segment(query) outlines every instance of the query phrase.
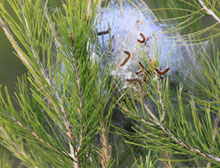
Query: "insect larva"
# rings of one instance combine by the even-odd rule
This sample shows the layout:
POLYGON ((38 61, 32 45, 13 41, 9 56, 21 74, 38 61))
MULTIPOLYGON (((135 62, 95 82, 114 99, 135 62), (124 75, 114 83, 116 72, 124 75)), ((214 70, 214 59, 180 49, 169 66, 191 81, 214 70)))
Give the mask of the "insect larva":
POLYGON ((139 65, 140 65, 142 69, 145 69, 144 65, 140 62, 139 61, 139 65))
POLYGON ((142 73, 143 73, 143 69, 138 71, 135 73, 138 75, 142 73))
POLYGON ((127 54, 127 57, 124 61, 120 66, 124 66, 130 58, 131 56, 130 52, 128 51, 124 51, 125 54, 127 54))
POLYGON ((135 78, 131 79, 127 79, 128 82, 136 82, 141 85, 141 80, 137 79, 138 78, 135 78))
POLYGON ((108 34, 109 33, 111 29, 109 28, 108 30, 99 32, 97 34, 98 36, 108 34))
POLYGON ((140 62, 139 61, 139 65, 140 65, 142 69, 136 72, 137 75, 143 73, 145 68, 143 64, 140 62))
POLYGON ((141 40, 137 39, 137 40, 139 43, 143 43, 147 40, 146 39, 143 33, 140 33, 141 37, 142 35, 143 40, 141 40))
POLYGON ((164 69, 166 70, 160 71, 159 69, 155 68, 154 68, 159 75, 163 75, 167 73, 170 69, 170 67, 168 68, 164 69))

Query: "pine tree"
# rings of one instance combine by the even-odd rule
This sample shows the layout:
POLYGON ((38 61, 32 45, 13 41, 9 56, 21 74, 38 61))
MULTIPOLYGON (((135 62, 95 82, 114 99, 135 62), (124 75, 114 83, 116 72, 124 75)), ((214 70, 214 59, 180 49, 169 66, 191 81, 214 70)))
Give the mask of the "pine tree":
MULTIPOLYGON (((191 67, 186 63, 185 69, 189 70, 183 81, 181 72, 177 75, 178 79, 173 82, 170 75, 163 76, 170 69, 161 70, 148 60, 146 61, 151 71, 145 72, 144 79, 137 79, 136 90, 133 85, 126 90, 121 90, 119 81, 110 75, 113 69, 110 64, 103 67, 104 54, 98 51, 96 26, 97 22, 97 10, 108 5, 109 1, 87 0, 63 0, 60 7, 54 8, 49 7, 48 0, 9 0, 0 2, 0 24, 12 46, 17 56, 21 60, 28 70, 27 74, 18 79, 17 90, 11 98, 6 87, 0 86, 0 144, 21 161, 21 166, 32 167, 123 167, 182 167, 186 166, 203 167, 216 167, 220 166, 219 127, 220 91, 219 87, 220 75, 219 63, 220 59, 218 43, 220 16, 220 1, 196 0, 191 1, 177 0, 168 1, 164 0, 158 0, 156 9, 151 12, 158 18, 155 22, 162 22, 170 26, 166 33, 179 34, 178 38, 184 39, 185 44, 193 45, 197 44, 201 49, 196 60, 196 67, 191 67), (205 28, 201 27, 202 18, 208 15, 213 24, 205 28), (204 49, 202 44, 208 41, 211 47, 204 49), (122 125, 117 123, 120 118, 124 120, 122 125), (97 57, 92 57, 95 53, 97 57), (114 118, 119 118, 115 122, 114 118)), ((12 163, 5 161, 8 157, 2 149, 0 155, 2 167, 12 167, 12 163)))

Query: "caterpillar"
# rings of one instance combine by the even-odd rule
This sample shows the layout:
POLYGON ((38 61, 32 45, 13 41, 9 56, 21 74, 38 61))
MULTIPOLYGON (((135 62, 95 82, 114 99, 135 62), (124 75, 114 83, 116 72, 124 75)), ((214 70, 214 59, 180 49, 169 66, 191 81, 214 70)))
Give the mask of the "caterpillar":
POLYGON ((140 65, 142 69, 145 69, 144 65, 140 62, 139 61, 139 65, 140 65))
POLYGON ((146 39, 143 33, 140 33, 141 37, 142 35, 143 40, 141 40, 137 39, 137 40, 139 43, 143 43, 147 40, 146 39))
POLYGON ((137 82, 140 86, 142 82, 140 82, 142 81, 136 78, 132 78, 134 79, 127 79, 127 81, 132 83, 133 82, 137 82))
POLYGON ((142 73, 143 73, 143 69, 140 70, 135 73, 138 75, 142 73))
POLYGON ((99 32, 97 34, 98 36, 108 34, 109 33, 111 29, 109 28, 108 30, 99 32))
POLYGON ((131 56, 130 52, 128 51, 124 51, 125 54, 127 54, 127 57, 124 61, 120 66, 124 66, 130 58, 131 56))
POLYGON ((145 68, 144 66, 140 61, 139 64, 140 65, 142 69, 136 72, 137 75, 143 73, 143 72, 145 68))
POLYGON ((165 70, 161 71, 159 69, 155 68, 154 69, 159 75, 163 75, 167 73, 170 69, 170 67, 166 68, 165 70))

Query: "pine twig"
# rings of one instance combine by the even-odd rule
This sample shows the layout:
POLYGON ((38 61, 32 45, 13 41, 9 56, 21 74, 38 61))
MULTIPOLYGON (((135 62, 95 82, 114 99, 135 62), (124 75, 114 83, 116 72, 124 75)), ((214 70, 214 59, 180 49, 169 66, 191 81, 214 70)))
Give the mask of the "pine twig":
MULTIPOLYGON (((45 16, 49 25, 51 30, 53 30, 51 32, 53 35, 55 42, 55 44, 56 48, 60 48, 60 43, 57 36, 57 33, 53 24, 53 22, 52 22, 50 17, 49 17, 47 9, 45 9, 45 16)), ((43 4, 42 5, 43 7, 43 4)))
MULTIPOLYGON (((145 109, 149 114, 154 121, 157 126, 159 126, 162 131, 166 134, 176 143, 182 147, 186 149, 191 152, 195 153, 201 156, 215 161, 219 163, 220 163, 220 158, 207 153, 205 153, 196 148, 191 147, 186 144, 180 139, 176 138, 171 131, 163 126, 163 125, 157 118, 153 113, 144 102, 144 107, 145 109)), ((142 121, 144 121, 143 118, 142 121)), ((146 123, 147 125, 147 122, 146 123)))
MULTIPOLYGON (((70 152, 76 162, 74 163, 74 167, 79 167, 77 159, 75 155, 75 152, 70 140, 72 140, 72 134, 70 128, 70 125, 68 121, 68 115, 65 113, 64 112, 65 122, 66 128, 68 128, 70 129, 67 129, 67 133, 69 140, 69 144, 70 152)), ((60 43, 57 37, 57 34, 54 26, 53 25, 51 20, 49 16, 48 15, 47 10, 45 13, 45 16, 49 24, 53 34, 55 42, 55 45, 58 49, 60 47, 60 43)), ((78 71, 76 67, 74 66, 75 69, 77 74, 77 82, 78 88, 80 91, 80 81, 78 71)), ((80 132, 81 136, 80 134, 80 144, 77 150, 78 153, 80 148, 82 145, 82 129, 80 132)), ((82 107, 82 96, 79 97, 81 97, 80 100, 80 108, 82 107)), ((80 110, 79 108, 78 111, 80 115, 80 110)))
MULTIPOLYGON (((77 79, 76 77, 77 82, 77 86, 80 93, 79 104, 80 104, 78 109, 78 113, 81 120, 81 113, 80 111, 82 107, 82 96, 83 96, 81 92, 80 83, 80 77, 78 69, 76 65, 74 63, 74 70, 75 68, 77 79)), ((45 13, 45 16, 50 26, 51 27, 55 42, 55 46, 58 48, 60 47, 60 43, 57 37, 57 34, 54 26, 53 25, 51 20, 49 16, 48 15, 47 10, 45 13)), ((82 138, 83 140, 82 133, 82 128, 84 127, 81 127, 80 133, 79 146, 77 150, 77 154, 79 152, 82 146, 82 138)), ((69 144, 71 150, 72 156, 75 153, 74 150, 71 146, 72 146, 70 141, 69 144)), ((65 115, 65 120, 67 125, 66 126, 66 127, 70 127, 70 125, 68 123, 67 115, 65 115)), ((69 129, 68 133, 67 131, 68 137, 72 139, 72 134, 69 129)), ((73 167, 78 167, 78 165, 76 165, 73 167)), ((75 155, 75 159, 76 161, 76 157, 75 155)), ((73 40, 72 38, 71 40, 73 40)))
POLYGON ((165 118, 166 111, 163 103, 161 90, 160 89, 160 84, 158 80, 157 80, 156 84, 157 82, 157 88, 159 96, 159 101, 161 108, 162 112, 162 116, 161 117, 160 122, 163 122, 165 118))
POLYGON ((103 168, 108 168, 108 166, 110 163, 111 156, 110 155, 111 151, 111 147, 108 143, 106 132, 105 124, 104 121, 101 121, 101 135, 100 135, 101 137, 102 149, 98 152, 101 158, 101 164, 103 168))
POLYGON ((215 124, 213 130, 214 134, 213 135, 213 140, 215 140, 217 132, 218 132, 219 127, 220 119, 219 115, 220 111, 219 111, 216 116, 215 120, 215 124))
POLYGON ((205 10, 207 14, 211 16, 219 23, 220 23, 220 18, 210 9, 208 9, 208 8, 203 1, 204 0, 198 0, 203 9, 205 10))
MULTIPOLYGON (((24 130, 26 131, 33 136, 42 143, 44 144, 49 148, 57 152, 58 153, 60 153, 60 151, 51 145, 47 142, 46 142, 41 138, 34 132, 26 128, 22 123, 15 119, 14 120, 17 124, 18 125, 24 130)), ((62 153, 65 155, 66 155, 63 151, 62 153)))
POLYGON ((30 47, 35 59, 37 62, 38 63, 39 63, 39 59, 38 61, 37 56, 35 52, 34 48, 37 48, 33 45, 33 48, 31 44, 32 43, 33 44, 33 41, 30 29, 30 27, 27 20, 24 8, 22 1, 20 0, 21 8, 22 6, 22 10, 23 20, 24 18, 26 28, 28 32, 28 36, 31 43, 29 43, 30 47))
POLYGON ((207 168, 211 168, 211 162, 207 162, 206 167, 207 168))
MULTIPOLYGON (((54 92, 59 103, 59 105, 64 116, 64 121, 65 127, 67 131, 67 135, 69 143, 70 152, 69 156, 74 160, 73 167, 79 167, 78 164, 77 158, 76 157, 74 148, 71 142, 72 142, 72 135, 69 122, 68 120, 68 116, 64 108, 62 100, 57 92, 52 85, 52 84, 49 79, 45 74, 45 73, 41 68, 41 72, 43 76, 47 82, 48 84, 54 92)), ((21 60, 25 63, 26 66, 30 68, 33 72, 35 72, 31 64, 22 53, 19 46, 15 40, 12 34, 9 29, 6 25, 4 20, 1 18, 0 17, 0 22, 1 26, 7 37, 9 41, 21 60)), ((33 76, 37 82, 37 83, 41 83, 40 82, 37 76, 36 76, 32 73, 33 76)), ((56 107, 55 110, 56 108, 58 112, 58 110, 56 107)), ((56 106, 55 104, 54 107, 56 106)))
POLYGON ((54 92, 57 99, 60 107, 61 109, 61 111, 64 116, 64 123, 66 130, 66 134, 68 138, 68 142, 70 151, 70 156, 73 160, 73 168, 77 168, 79 167, 78 163, 78 160, 76 154, 76 150, 75 152, 74 147, 72 143, 73 139, 72 136, 73 138, 72 134, 69 121, 68 119, 68 115, 64 108, 64 104, 61 98, 56 90, 53 86, 48 77, 47 78, 45 74, 42 74, 47 82, 51 88, 53 92, 54 92))
POLYGON ((170 162, 171 157, 168 151, 165 152, 165 156, 166 156, 168 160, 165 166, 165 168, 173 168, 172 164, 171 160, 170 162))
MULTIPOLYGON (((83 95, 81 90, 80 77, 79 71, 78 69, 78 65, 77 67, 75 63, 74 65, 74 68, 76 72, 76 77, 77 85, 79 92, 79 101, 78 114, 81 122, 82 120, 81 110, 82 108, 83 102, 82 98, 83 100, 83 95)), ((82 143, 83 137, 82 138, 83 128, 83 124, 80 128, 79 144, 79 146, 77 150, 78 154, 79 152, 82 147, 82 143)))
MULTIPOLYGON (((127 113, 130 113, 130 111, 124 106, 120 103, 117 104, 127 113)), ((152 123, 144 120, 145 119, 141 119, 141 121, 151 126, 155 126, 156 125, 152 123)))
MULTIPOLYGON (((1 135, 0 137, 3 137, 5 141, 6 140, 8 142, 10 142, 13 146, 14 150, 16 150, 15 154, 16 152, 16 154, 21 156, 27 160, 29 160, 29 157, 28 157, 23 149, 19 147, 19 146, 16 142, 11 139, 7 132, 4 128, 0 126, 0 134, 1 132, 0 136, 1 135)), ((39 167, 35 165, 31 162, 28 163, 31 163, 34 168, 39 168, 39 167)))
MULTIPOLYGON (((220 120, 219 115, 220 111, 219 111, 216 116, 215 121, 214 127, 213 130, 213 139, 215 142, 216 135, 218 132, 220 120)), ((207 161, 206 168, 210 168, 211 166, 211 162, 209 161, 208 163, 207 161)))

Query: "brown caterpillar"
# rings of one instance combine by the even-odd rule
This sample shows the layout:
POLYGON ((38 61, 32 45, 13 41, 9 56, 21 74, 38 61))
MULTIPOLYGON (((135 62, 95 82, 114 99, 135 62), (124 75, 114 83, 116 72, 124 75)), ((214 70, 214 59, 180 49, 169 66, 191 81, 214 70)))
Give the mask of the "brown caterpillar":
POLYGON ((140 33, 141 37, 142 35, 143 40, 141 40, 137 39, 137 40, 139 43, 143 43, 147 40, 146 39, 143 33, 140 33))
POLYGON ((138 75, 142 73, 143 73, 143 69, 140 70, 135 73, 138 75))
POLYGON ((108 30, 99 32, 97 34, 98 36, 108 34, 109 33, 111 29, 109 28, 108 30))
POLYGON ((126 53, 127 55, 128 56, 120 66, 124 66, 130 58, 131 56, 130 52, 128 51, 124 51, 125 55, 126 53))
POLYGON ((145 69, 144 65, 140 62, 139 61, 139 65, 140 65, 142 69, 145 69))
POLYGON ((145 68, 144 66, 140 61, 139 64, 140 65, 142 69, 136 72, 137 75, 143 73, 143 72, 145 68))
POLYGON ((133 82, 137 82, 140 86, 142 82, 140 82, 142 81, 136 78, 132 78, 134 79, 127 79, 127 81, 132 83, 133 82))
POLYGON ((159 69, 155 68, 154 69, 159 75, 163 75, 167 73, 170 69, 170 67, 166 68, 165 70, 161 71, 159 69))

